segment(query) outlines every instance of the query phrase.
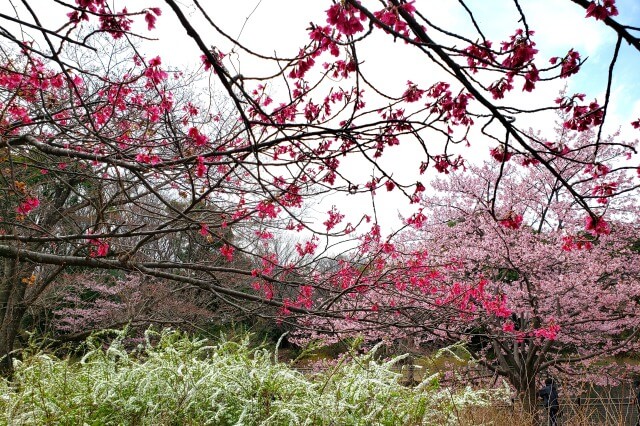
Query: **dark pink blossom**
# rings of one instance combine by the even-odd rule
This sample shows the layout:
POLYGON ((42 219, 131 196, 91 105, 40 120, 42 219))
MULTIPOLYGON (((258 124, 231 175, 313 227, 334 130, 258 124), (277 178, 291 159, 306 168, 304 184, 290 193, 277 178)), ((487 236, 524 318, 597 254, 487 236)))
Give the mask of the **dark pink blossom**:
POLYGON ((595 186, 592 190, 592 195, 598 195, 597 202, 601 204, 607 204, 609 198, 614 194, 618 187, 618 182, 605 182, 595 186))
POLYGON ((523 91, 532 92, 535 87, 535 83, 539 80, 539 72, 533 63, 530 66, 529 71, 524 75, 525 83, 523 87, 523 91))
POLYGON ((530 40, 530 37, 535 33, 530 30, 526 36, 522 29, 518 29, 514 35, 510 37, 510 41, 500 43, 502 52, 508 53, 508 56, 502 61, 502 65, 506 68, 515 71, 519 70, 532 61, 538 50, 534 48, 535 43, 530 40))
POLYGON ((304 244, 298 243, 296 245, 296 250, 300 257, 302 257, 308 254, 313 255, 317 247, 317 236, 314 235, 311 239, 304 242, 304 244))
POLYGON ((525 156, 522 160, 521 162, 522 166, 528 167, 530 165, 536 165, 540 163, 537 159, 529 157, 530 156, 525 156))
POLYGON ((564 127, 571 130, 582 131, 588 130, 590 128, 601 124, 604 116, 604 110, 595 100, 588 105, 575 105, 572 107, 573 111, 572 117, 564 123, 564 127))
POLYGON ((586 230, 590 232, 591 234, 596 235, 609 235, 611 231, 609 224, 605 221, 603 217, 593 217, 590 215, 585 218, 586 226, 586 230))
POLYGON ((511 229, 519 229, 521 226, 523 221, 523 217, 522 215, 514 214, 513 212, 509 212, 509 213, 506 218, 503 219, 499 221, 500 224, 505 227, 511 229))
POLYGON ((17 214, 25 215, 29 214, 32 210, 36 209, 40 204, 39 198, 35 197, 29 197, 24 200, 16 209, 17 214))
POLYGON ((494 99, 503 99, 505 93, 513 89, 513 79, 511 74, 507 74, 506 78, 502 78, 499 80, 491 84, 488 88, 494 99))
POLYGON ((196 170, 196 176, 198 177, 202 177, 206 174, 207 170, 207 167, 204 162, 204 158, 203 156, 199 156, 197 157, 196 170))
POLYGON ((597 20, 604 20, 611 16, 618 16, 618 11, 615 5, 615 0, 597 0, 595 1, 591 1, 587 9, 586 17, 593 17, 597 20))
POLYGON ((540 328, 533 331, 534 336, 538 338, 550 340, 556 340, 558 334, 560 330, 560 326, 551 320, 549 325, 545 328, 540 328))
POLYGON ((151 30, 155 28, 155 24, 157 19, 157 17, 161 15, 161 9, 156 7, 155 8, 151 8, 146 11, 145 16, 145 22, 146 20, 148 26, 148 30, 151 30))
POLYGON ((485 67, 494 62, 495 62, 495 55, 491 49, 492 45, 492 41, 486 40, 480 44, 473 44, 464 49, 465 54, 467 58, 467 63, 471 72, 476 73, 478 70, 478 66, 485 67))
POLYGON ((188 131, 188 135, 195 144, 197 146, 203 146, 207 144, 209 140, 207 136, 202 134, 197 128, 193 127, 191 127, 188 131))
POLYGON ((298 297, 296 301, 296 304, 303 307, 307 309, 311 308, 313 304, 312 297, 314 290, 313 286, 305 285, 300 287, 298 297))
POLYGON ((89 253, 90 257, 103 257, 107 255, 109 250, 109 245, 106 241, 96 238, 94 238, 89 240, 92 247, 90 248, 89 253))
POLYGON ((337 2, 327 10, 327 22, 334 27, 341 33, 347 36, 353 35, 364 30, 362 22, 366 20, 366 16, 348 3, 337 2))
POLYGON ((327 232, 334 228, 337 224, 341 222, 344 217, 344 214, 342 214, 337 210, 335 206, 332 206, 331 210, 327 212, 329 216, 329 218, 325 221, 322 223, 325 225, 327 232))
MULTIPOLYGON (((403 10, 411 15, 415 12, 414 1, 396 6, 389 4, 385 9, 374 12, 374 17, 380 21, 380 23, 387 27, 383 29, 386 32, 392 31, 408 38, 410 36, 409 32, 409 28, 407 24, 400 15, 400 10, 403 10)), ((376 25, 381 27, 382 26, 376 23, 376 25)))
POLYGON ((280 209, 276 207, 273 202, 269 201, 261 201, 258 205, 256 209, 258 213, 259 218, 276 218, 280 210, 280 209))
POLYGON ((118 39, 131 29, 132 20, 127 15, 128 13, 125 7, 121 12, 116 14, 110 13, 105 9, 103 9, 99 19, 101 26, 101 30, 108 32, 114 39, 118 39))
POLYGON ((408 80, 407 84, 408 88, 405 91, 402 97, 405 101, 410 102, 415 102, 421 99, 425 92, 425 90, 421 90, 415 84, 408 80))
POLYGON ((149 67, 147 67, 144 73, 145 77, 147 77, 152 84, 158 84, 167 79, 168 75, 166 71, 165 71, 160 68, 161 62, 161 57, 157 56, 149 61, 149 67))
POLYGON ((510 160, 513 154, 505 149, 503 145, 498 147, 490 149, 490 155, 498 162, 502 163, 506 162, 510 160))
POLYGON ((576 51, 574 49, 570 49, 566 56, 564 58, 554 57, 550 59, 550 63, 553 64, 557 63, 557 61, 561 59, 561 67, 560 78, 566 78, 578 72, 580 68, 580 54, 576 51))
POLYGON ((511 333, 515 331, 515 325, 512 321, 508 321, 503 324, 502 329, 505 332, 511 333))
POLYGON ((421 210, 416 213, 415 213, 408 219, 406 221, 407 224, 412 226, 417 229, 421 229, 426 222, 427 218, 422 212, 422 210, 421 210))
POLYGON ((225 259, 230 262, 233 260, 233 256, 235 251, 234 247, 227 244, 225 244, 220 248, 220 252, 225 259))

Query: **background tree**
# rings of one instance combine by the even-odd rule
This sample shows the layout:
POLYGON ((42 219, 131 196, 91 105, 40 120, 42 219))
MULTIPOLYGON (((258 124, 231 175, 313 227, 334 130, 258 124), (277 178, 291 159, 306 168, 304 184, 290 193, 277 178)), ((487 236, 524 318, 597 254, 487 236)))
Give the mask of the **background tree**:
MULTIPOLYGON (((147 68, 139 57, 122 59, 135 51, 99 37, 100 48, 112 47, 107 65, 96 63, 85 65, 83 78, 66 70, 56 73, 38 59, 4 56, 6 67, 2 70, 3 110, 3 151, 1 175, 4 190, 1 239, 15 244, 3 246, 2 304, 0 338, 3 355, 10 352, 26 311, 66 268, 111 269, 141 273, 131 261, 166 262, 159 269, 166 272, 176 265, 203 258, 212 265, 228 260, 220 250, 232 239, 227 225, 223 230, 224 214, 214 207, 215 200, 207 200, 196 181, 221 176, 223 171, 205 176, 208 168, 202 157, 191 154, 191 163, 184 158, 183 148, 193 151, 198 144, 185 133, 176 133, 175 125, 186 126, 200 112, 188 99, 189 93, 170 90, 184 88, 190 79, 170 81, 157 62, 147 68), (163 154, 164 170, 152 170, 161 160, 163 154), (174 139, 189 140, 184 147, 174 139), (35 255, 22 258, 18 253, 35 255), (153 148, 157 154, 148 154, 153 148)), ((204 113, 202 120, 221 133, 227 124, 204 113)), ((194 271, 189 278, 197 279, 194 271)))
MULTIPOLYGON (((571 382, 606 378, 607 367, 597 366, 594 375, 586 374, 595 360, 638 351, 638 329, 636 320, 639 309, 640 276, 638 252, 632 249, 639 232, 635 218, 638 200, 618 203, 602 200, 615 218, 606 228, 592 227, 591 232, 583 231, 585 217, 556 182, 545 180, 536 166, 527 174, 520 174, 510 168, 504 172, 502 190, 510 192, 501 199, 507 204, 492 205, 494 171, 491 164, 475 170, 473 176, 438 183, 437 187, 446 197, 424 199, 433 220, 418 234, 416 243, 429 253, 432 260, 440 259, 447 270, 445 283, 460 287, 461 317, 471 315, 468 322, 450 319, 440 325, 436 334, 447 340, 465 339, 474 350, 475 357, 497 375, 507 378, 528 405, 535 405, 539 373, 547 371, 557 377, 569 377, 571 382), (483 291, 491 295, 487 300, 482 296, 483 291)), ((620 372, 616 371, 611 376, 619 379, 620 372)))
POLYGON ((129 327, 131 337, 137 337, 139 329, 143 331, 152 326, 157 328, 170 327, 196 332, 209 331, 215 326, 231 322, 233 317, 237 322, 242 311, 234 312, 228 305, 219 309, 210 295, 199 289, 188 286, 181 288, 159 280, 151 280, 139 275, 118 278, 111 275, 86 273, 63 276, 59 279, 53 291, 60 294, 57 301, 54 294, 47 298, 54 307, 51 325, 54 331, 61 335, 63 341, 80 340, 98 330, 129 327))

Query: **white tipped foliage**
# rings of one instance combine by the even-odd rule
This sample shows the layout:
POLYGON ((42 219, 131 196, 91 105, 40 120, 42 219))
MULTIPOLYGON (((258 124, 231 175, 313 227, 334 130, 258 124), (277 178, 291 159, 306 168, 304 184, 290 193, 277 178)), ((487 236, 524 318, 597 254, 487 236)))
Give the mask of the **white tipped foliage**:
POLYGON ((206 342, 169 330, 158 333, 147 333, 147 343, 134 353, 125 351, 120 337, 104 350, 95 338, 88 340, 88 353, 79 361, 62 360, 43 353, 26 355, 23 361, 16 361, 14 381, 0 381, 1 423, 20 424, 37 424, 242 425, 385 425, 456 424, 456 413, 463 407, 487 404, 494 395, 468 388, 458 392, 440 388, 437 379, 427 374, 424 382, 413 388, 403 386, 399 383, 400 375, 392 369, 398 358, 383 363, 373 360, 373 351, 340 364, 310 378, 283 363, 274 362, 272 353, 264 349, 250 349, 246 338, 243 342, 223 341, 209 347, 206 342))

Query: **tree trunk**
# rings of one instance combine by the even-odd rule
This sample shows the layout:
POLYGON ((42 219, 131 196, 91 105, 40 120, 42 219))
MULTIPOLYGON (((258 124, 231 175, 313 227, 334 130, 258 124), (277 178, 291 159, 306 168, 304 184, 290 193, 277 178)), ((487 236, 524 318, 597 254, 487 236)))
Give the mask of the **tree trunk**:
POLYGON ((10 376, 12 372, 12 353, 14 349, 15 341, 19 331, 22 320, 26 312, 26 307, 24 303, 24 298, 27 284, 21 281, 23 273, 17 265, 17 261, 12 259, 5 259, 5 263, 0 281, 0 295, 2 306, 0 313, 0 374, 4 376, 10 376))
POLYGON ((522 406, 523 412, 529 417, 531 425, 538 425, 539 416, 538 411, 538 402, 537 391, 538 393, 535 377, 533 377, 521 384, 523 385, 518 390, 518 396, 522 406))
POLYGON ((17 268, 17 260, 14 259, 4 258, 3 261, 2 275, 0 277, 0 325, 3 321, 9 304, 9 300, 17 268))
POLYGON ((12 354, 14 348, 16 337, 20 328, 20 324, 26 310, 21 307, 14 307, 12 310, 10 306, 0 327, 0 375, 7 377, 11 376, 13 371, 12 354))

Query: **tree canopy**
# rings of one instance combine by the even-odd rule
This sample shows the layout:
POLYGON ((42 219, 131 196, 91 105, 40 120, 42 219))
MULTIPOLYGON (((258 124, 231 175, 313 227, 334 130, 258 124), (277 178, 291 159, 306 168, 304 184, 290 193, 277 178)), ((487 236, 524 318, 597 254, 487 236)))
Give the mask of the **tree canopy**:
MULTIPOLYGON (((225 16, 198 2, 119 6, 103 0, 48 1, 46 9, 25 0, 0 13, 0 92, 0 257, 3 261, 0 289, 0 355, 11 353, 27 309, 69 269, 115 271, 197 287, 229 305, 243 309, 267 308, 262 313, 289 321, 297 314, 347 321, 359 318, 375 330, 404 327, 403 322, 368 301, 381 279, 365 279, 372 270, 391 275, 380 255, 401 259, 394 233, 387 235, 378 219, 376 200, 385 192, 399 193, 405 201, 403 225, 420 229, 433 205, 425 193, 431 171, 448 176, 463 172, 478 151, 488 154, 496 161, 485 213, 505 229, 529 236, 543 249, 538 234, 522 229, 528 214, 509 206, 508 170, 531 167, 548 189, 527 187, 521 200, 540 197, 541 191, 561 192, 579 226, 560 226, 564 218, 537 211, 539 234, 549 221, 569 232, 563 245, 596 254, 605 247, 621 216, 608 200, 637 196, 639 170, 634 141, 624 140, 640 126, 640 119, 613 124, 622 130, 610 138, 604 129, 617 96, 613 89, 622 52, 637 59, 640 47, 634 15, 612 0, 565 0, 561 3, 581 13, 576 28, 595 22, 615 36, 606 74, 589 76, 602 82, 605 94, 599 99, 565 90, 530 103, 527 99, 557 81, 572 81, 585 66, 586 56, 573 49, 542 58, 534 40, 546 31, 552 38, 555 28, 530 28, 530 10, 516 0, 499 2, 513 9, 515 20, 499 23, 508 36, 489 38, 490 23, 479 22, 477 6, 463 0, 449 6, 464 15, 465 26, 453 27, 423 4, 399 0, 327 2, 292 52, 258 51, 224 29, 225 16), (171 19, 175 41, 196 46, 199 52, 184 69, 168 67, 159 54, 172 40, 151 41, 162 19, 171 19), (344 199, 370 194, 371 212, 355 218, 340 206, 326 207, 319 219, 305 216, 305 209, 340 193, 344 199), (276 238, 295 238, 295 253, 285 259, 272 249, 276 238), (553 135, 531 131, 537 119, 549 126, 560 111, 559 130, 553 135), (372 77, 368 63, 382 60, 388 68, 384 82, 372 77), (396 51, 409 56, 416 69, 395 66, 396 51)), ((450 286, 433 305, 416 304, 412 298, 394 301, 410 320, 409 326, 431 327, 450 312, 459 312, 460 288, 450 286)), ((432 266, 431 258, 414 250, 414 269, 402 269, 404 285, 440 275, 451 259, 432 266)), ((501 295, 486 295, 486 303, 500 306, 501 295)), ((453 230, 461 230, 457 215, 449 215, 453 230)), ((486 238, 499 245, 502 232, 486 238)))

